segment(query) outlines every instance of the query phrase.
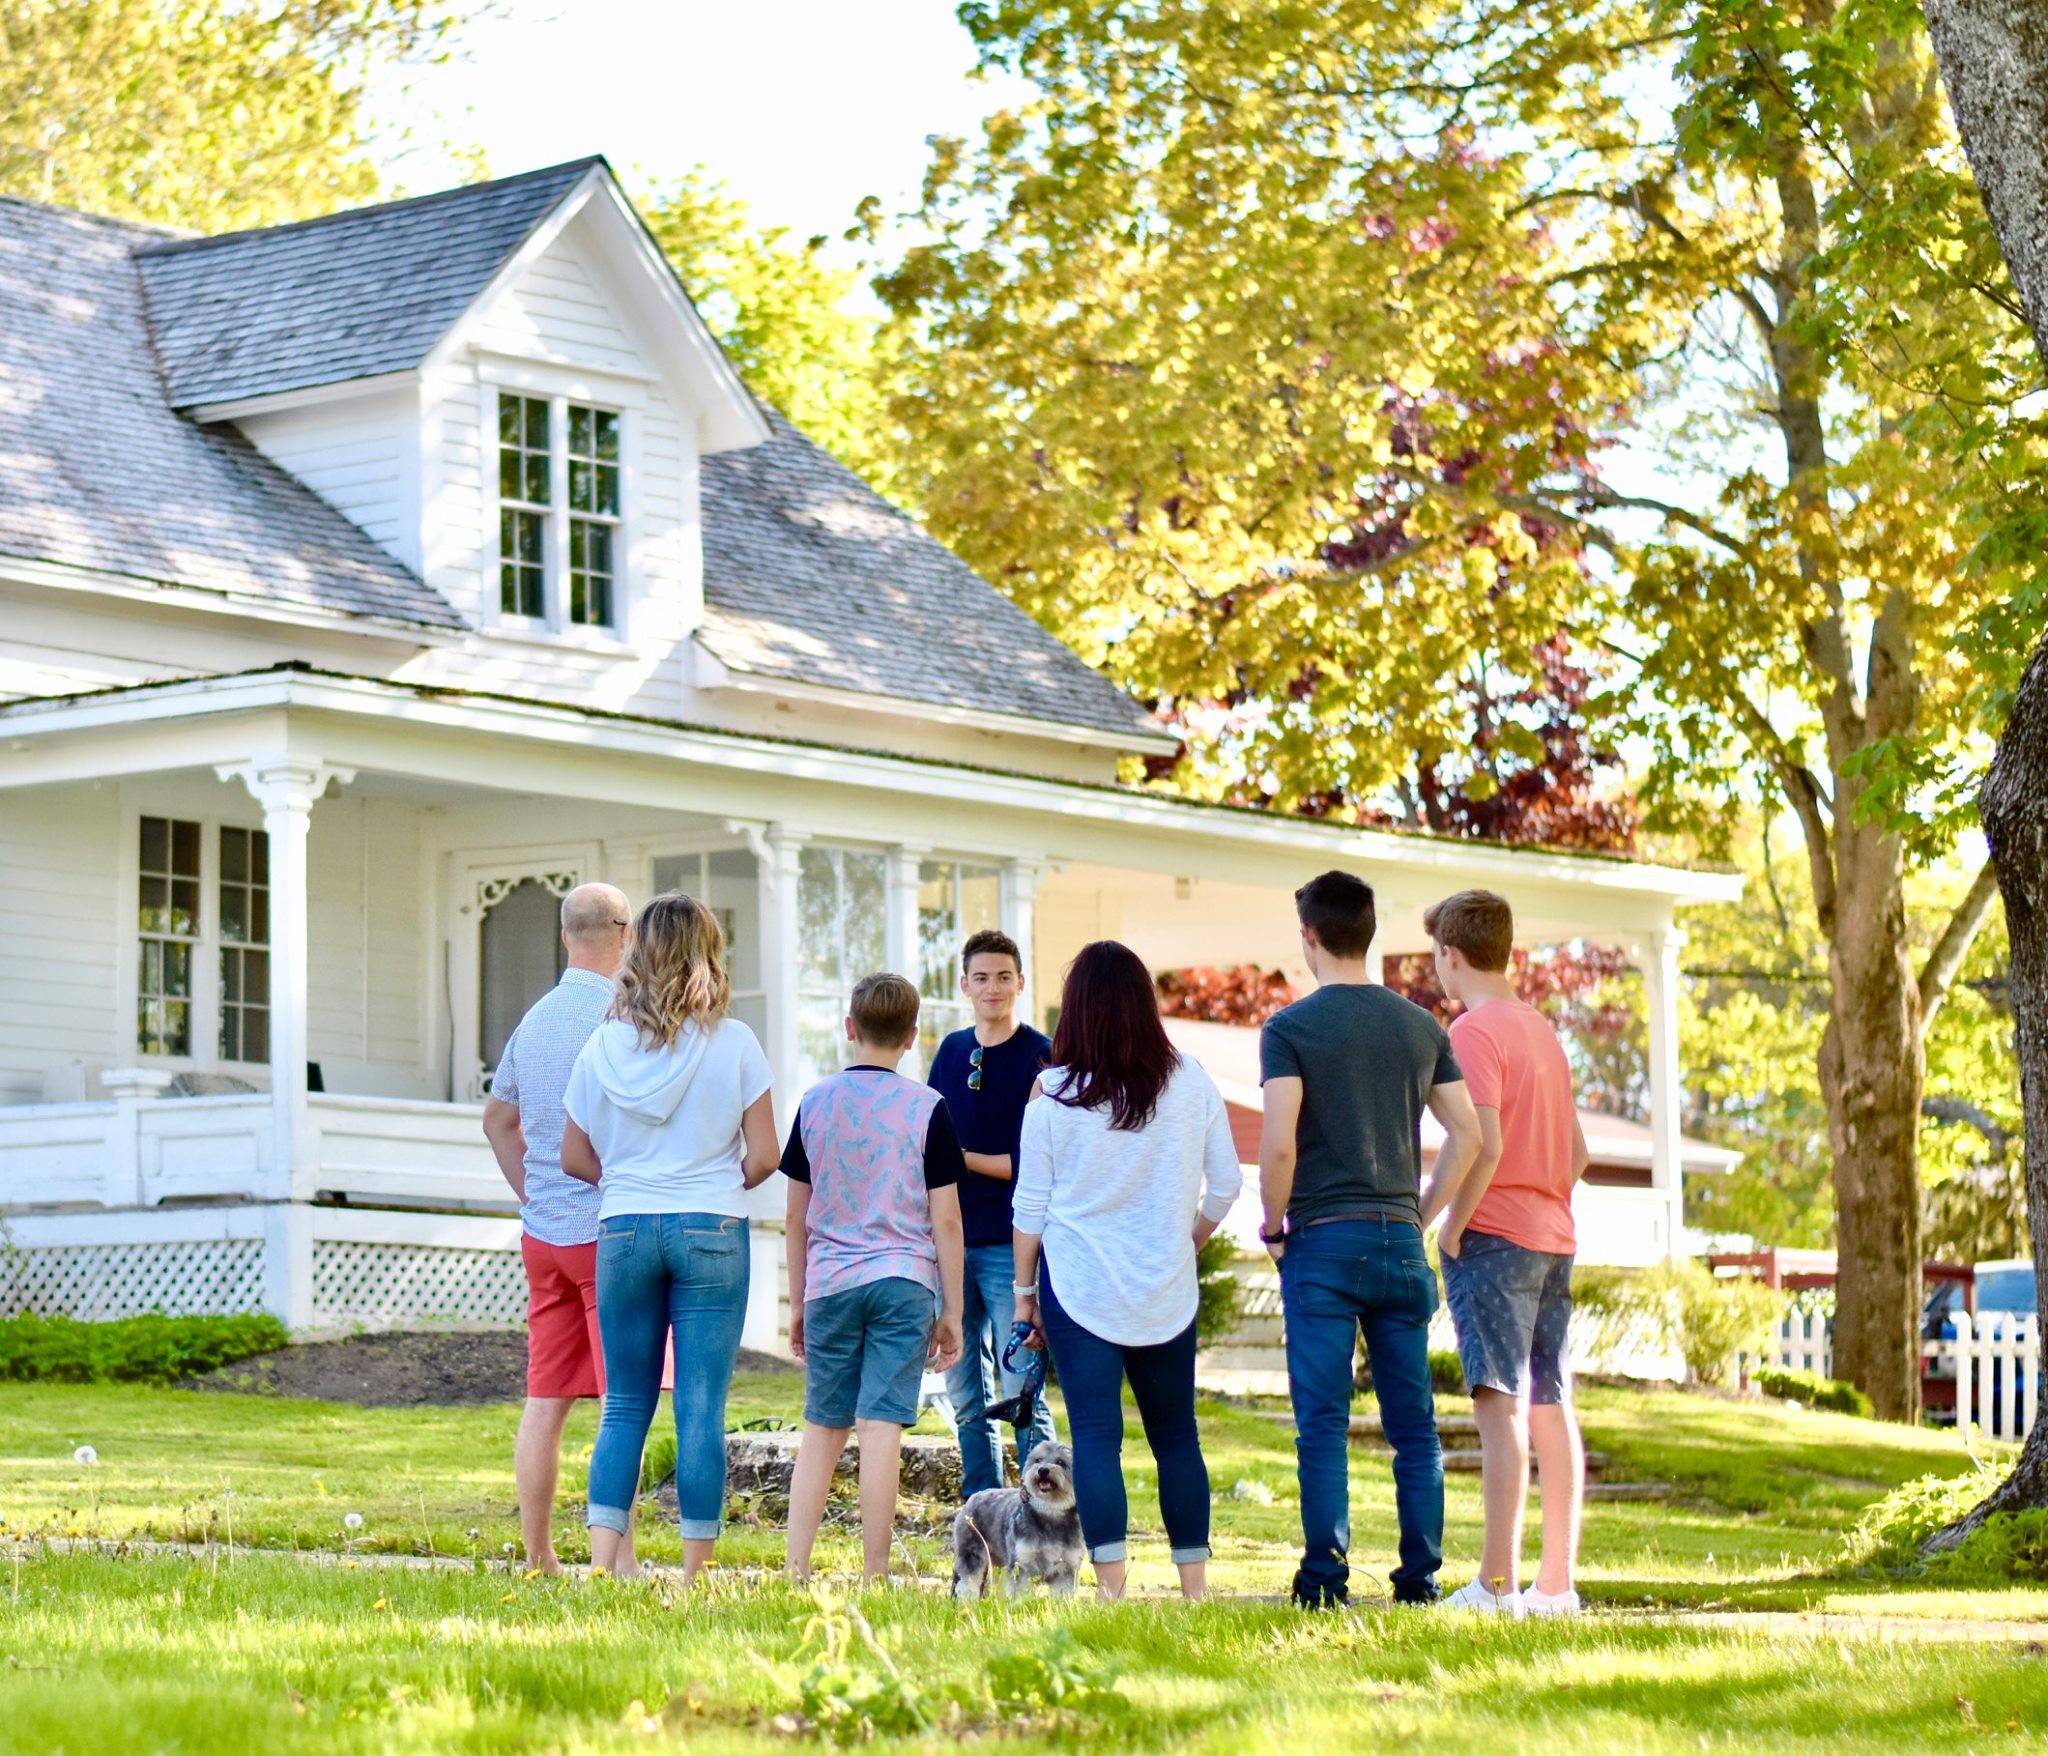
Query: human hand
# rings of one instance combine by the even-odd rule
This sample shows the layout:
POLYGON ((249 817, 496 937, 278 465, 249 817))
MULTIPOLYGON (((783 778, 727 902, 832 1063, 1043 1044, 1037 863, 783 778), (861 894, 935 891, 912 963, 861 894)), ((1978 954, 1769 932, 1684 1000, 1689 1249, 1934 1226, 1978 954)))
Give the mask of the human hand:
POLYGON ((1284 1235, 1269 1239, 1262 1236, 1261 1241, 1276 1266, 1282 1261, 1286 1252, 1286 1240, 1284 1235))
POLYGON ((1013 1321, 1028 1326, 1031 1332, 1024 1345, 1028 1351, 1042 1351, 1046 1346, 1037 1294, 1017 1293, 1014 1298, 1013 1321))
POLYGON ((949 1370, 961 1358, 964 1348, 961 1318, 956 1314, 942 1314, 935 1323, 928 1351, 928 1362, 940 1371, 949 1370))
POLYGON ((791 1354, 797 1361, 802 1362, 805 1358, 804 1322, 801 1308, 792 1311, 789 1321, 789 1343, 791 1354))
POLYGON ((1440 1255, 1445 1258, 1454 1260, 1458 1258, 1462 1249, 1462 1239, 1464 1228, 1462 1224, 1454 1226, 1447 1222, 1439 1232, 1438 1239, 1440 1255))

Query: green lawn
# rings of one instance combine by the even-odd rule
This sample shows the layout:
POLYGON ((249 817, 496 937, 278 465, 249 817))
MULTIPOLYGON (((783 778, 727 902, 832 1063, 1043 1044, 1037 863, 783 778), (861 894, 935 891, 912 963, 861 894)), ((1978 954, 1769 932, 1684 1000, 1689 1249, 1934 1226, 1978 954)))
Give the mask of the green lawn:
MULTIPOLYGON (((803 1734, 802 1699, 823 1638, 849 1639, 837 1683, 884 1733, 899 1711, 1018 1741, 1231 1751, 1393 1740, 1430 1748, 1951 1747, 1987 1734, 2048 1745, 2048 1663, 2037 1641, 1996 1639, 1996 1623, 2048 1623, 2048 1591, 1943 1592, 1832 1573, 1842 1533, 1859 1508, 1901 1480, 1973 1466, 1952 1436, 1670 1392, 1584 1391, 1588 1437, 1624 1478, 1678 1482, 1674 1503, 1593 1505, 1586 1524, 1586 1594, 1609 1612, 1570 1626, 1497 1625, 1426 1612, 1304 1618, 1280 1605, 1298 1537, 1289 1428, 1268 1408, 1206 1403, 1203 1426, 1217 1492, 1215 1585, 1233 1601, 956 1607, 940 1595, 879 1591, 860 1597, 888 1663, 806 1599, 740 1571, 779 1563, 782 1535, 765 1519, 733 1526, 709 1590, 521 1579, 499 1555, 514 1534, 508 1454, 516 1407, 366 1411, 343 1405, 130 1389, 0 1385, 0 1523, 15 1540, 0 1573, 0 1750, 592 1750, 687 1730, 694 1748, 757 1749, 803 1734), (1816 1610, 1887 1619, 1882 1629, 1786 1616, 1728 1627, 1692 1610, 1816 1610), (117 1552, 123 1538, 208 1540, 192 1557, 117 1552), (394 1568, 372 1557, 431 1554, 469 1564, 394 1568), (353 1549, 355 1565, 254 1551, 353 1549), (42 1536, 101 1539, 102 1553, 70 1553, 42 1536)), ((1391 1562, 1391 1484, 1385 1457, 1359 1451, 1352 1471, 1358 1565, 1371 1576, 1391 1562)), ((1127 1458, 1139 1539, 1133 1585, 1156 1594, 1171 1580, 1136 1422, 1127 1458)), ((1476 1478, 1451 1478, 1446 1583, 1469 1577, 1478 1539, 1476 1478)), ((749 1374, 736 1385, 735 1416, 792 1413, 798 1379, 749 1374)), ((913 1530, 905 1554, 928 1578, 943 1567, 935 1540, 913 1530)), ((829 1569, 856 1565, 852 1534, 835 1534, 820 1555, 829 1569)), ((566 1512, 582 1485, 572 1463, 560 1533, 566 1553, 582 1546, 566 1512)), ((677 1554, 668 1529, 649 1529, 643 1547, 657 1559, 677 1554)), ((587 1412, 571 1432, 572 1458, 590 1443, 587 1412)))
MULTIPOLYGON (((0 1528, 17 1533, 208 1541, 232 1533, 237 1546, 495 1557, 517 1536, 509 1461, 517 1405, 380 1411, 319 1402, 107 1387, 0 1385, 0 1528), (73 1462, 78 1444, 96 1448, 96 1465, 73 1462)), ((1742 1405, 1688 1394, 1587 1388, 1580 1401, 1590 1446, 1615 1458, 1613 1477, 1678 1483, 1674 1502, 1597 1504, 1589 1510, 1584 1573, 1588 1594, 1635 1603, 1743 1602, 1761 1590, 1782 1602, 1786 1581, 1830 1563, 1856 1510, 1903 1480, 1973 1467, 1954 1436, 1774 1405, 1742 1405)), ((1217 1584, 1228 1591, 1282 1593, 1290 1576, 1299 1527, 1290 1429, 1271 1407, 1207 1402, 1201 1418, 1216 1497, 1217 1584), (1241 1482, 1268 1490, 1272 1503, 1239 1497, 1241 1482)), ((1356 1565, 1381 1577, 1393 1561, 1392 1484, 1386 1457, 1359 1449, 1352 1468, 1356 1565)), ((1157 1532, 1152 1470, 1132 1415, 1126 1455, 1142 1587, 1171 1579, 1157 1532)), ((1462 1584, 1476 1560, 1480 1513, 1476 1475, 1450 1476, 1445 1581, 1462 1584)), ((793 1375, 742 1374, 734 1385, 733 1419, 797 1413, 801 1381, 793 1375)), ((721 1555, 732 1566, 779 1565, 781 1531, 741 1509, 721 1555)), ((562 1500, 577 1501, 596 1417, 586 1408, 570 1428, 562 1500)), ((680 1558, 672 1529, 649 1522, 642 1547, 653 1560, 680 1558)), ((854 1539, 845 1533, 820 1550, 825 1566, 857 1564, 854 1539)), ((557 1531, 565 1557, 587 1554, 582 1531, 565 1515, 557 1531)), ((939 1566, 937 1543, 909 1535, 905 1548, 925 1568, 939 1566)), ((1461 1399, 1445 1399, 1446 1413, 1470 1409, 1461 1399)))

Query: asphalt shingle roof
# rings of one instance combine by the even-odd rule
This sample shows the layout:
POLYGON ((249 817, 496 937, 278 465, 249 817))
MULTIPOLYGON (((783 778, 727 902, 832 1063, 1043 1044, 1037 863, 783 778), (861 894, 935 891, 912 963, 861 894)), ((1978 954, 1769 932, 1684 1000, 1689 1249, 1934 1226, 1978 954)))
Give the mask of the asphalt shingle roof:
POLYGON ((602 160, 589 158, 523 175, 280 227, 143 245, 137 252, 169 400, 177 408, 223 403, 410 369, 418 365, 546 215, 602 160))
POLYGON ((779 416, 771 413, 772 439, 764 445, 704 457, 700 464, 706 613, 699 638, 720 661, 736 672, 1125 735, 1163 731, 1139 705, 998 592, 899 509, 779 416))
MULTIPOLYGON (((548 213, 602 160, 588 159, 513 179, 274 229, 199 240, 0 197, 0 554, 387 621, 457 630, 464 623, 449 604, 347 519, 224 424, 201 425, 175 411, 417 366, 548 213)), ((1146 712, 836 460, 775 415, 769 442, 701 459, 706 616, 699 638, 733 672, 1123 736, 1162 732, 1146 712)))
POLYGON ((462 621, 444 600, 337 511, 264 457, 231 428, 190 423, 169 407, 151 348, 134 251, 163 237, 155 230, 0 197, 0 553, 162 583, 430 627, 459 628, 462 621))

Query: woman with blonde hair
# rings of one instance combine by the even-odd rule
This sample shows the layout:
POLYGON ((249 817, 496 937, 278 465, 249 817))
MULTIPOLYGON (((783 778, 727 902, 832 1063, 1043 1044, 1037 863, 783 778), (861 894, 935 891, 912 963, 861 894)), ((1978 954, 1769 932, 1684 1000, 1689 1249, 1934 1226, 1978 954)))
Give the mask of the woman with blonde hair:
POLYGON ((635 919, 611 1014, 584 1046, 566 1088, 562 1168, 601 1191, 596 1297, 608 1390, 590 1472, 588 1517, 593 1565, 610 1571, 632 1522, 645 1441, 660 1392, 666 1337, 674 1331, 677 1486, 687 1583, 709 1559, 722 1523, 725 1489, 725 1408, 748 1296, 749 1248, 744 1192, 766 1180, 779 1164, 766 1056, 746 1024, 727 1015, 730 989, 720 923, 703 903, 678 891, 649 900, 635 919))

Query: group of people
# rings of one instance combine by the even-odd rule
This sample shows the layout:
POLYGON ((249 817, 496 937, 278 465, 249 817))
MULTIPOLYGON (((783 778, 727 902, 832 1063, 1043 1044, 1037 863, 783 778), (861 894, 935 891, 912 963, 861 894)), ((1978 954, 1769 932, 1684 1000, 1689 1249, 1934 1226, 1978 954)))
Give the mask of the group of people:
MULTIPOLYGON (((494 1077, 483 1127, 521 1206, 529 1301, 529 1379, 514 1461, 528 1564, 555 1570, 551 1520, 564 1422, 577 1397, 603 1396, 587 1509, 594 1566, 630 1575, 642 1452, 661 1390, 672 1381, 686 1581, 710 1559, 725 1509, 725 1406, 748 1300, 748 1189, 785 1175, 791 1351, 805 1364, 804 1427, 791 1483, 787 1570, 806 1578, 837 1460, 857 1431, 865 1572, 888 1573, 902 1432, 917 1419, 924 1373, 946 1371, 968 1500, 1054 1435, 1049 1404, 1024 1390, 1023 1356, 1048 1351, 1063 1394, 1081 1536, 1101 1595, 1123 1594, 1129 1524, 1121 1457, 1127 1384, 1156 1464, 1160 1513, 1184 1595, 1204 1595, 1212 1497, 1195 1408, 1197 1254, 1241 1193, 1239 1153, 1215 1083, 1168 1040, 1150 971, 1114 940, 1086 945, 1067 971, 1051 1040, 1018 1017, 1026 978, 1017 944, 996 930, 966 940, 958 979, 975 1018, 940 1043, 924 1083, 898 1071, 918 1037, 919 991, 899 974, 867 975, 849 997, 846 1065, 803 1093, 785 1141, 776 1139, 767 1056, 729 1006, 722 933, 713 911, 681 892, 655 897, 634 916, 615 887, 585 884, 562 903, 566 971, 514 1030, 494 1077)), ((1491 892, 1460 892, 1426 915, 1443 988, 1464 1010, 1446 1027, 1369 976, 1374 895, 1355 875, 1330 871, 1295 893, 1303 948, 1317 988, 1262 1027, 1261 1240, 1279 1267, 1305 1544, 1292 1592, 1304 1606, 1338 1605, 1349 1597, 1348 1428, 1361 1332, 1393 1461, 1400 1558, 1390 1581, 1397 1602, 1434 1602, 1442 1560, 1443 1476, 1426 1342, 1438 1290, 1423 1235, 1439 1216, 1444 1283, 1482 1438, 1486 1533, 1478 1575, 1450 1603, 1510 1615, 1570 1613, 1583 1469, 1565 1348, 1573 1242, 1569 1194, 1586 1162, 1563 1048, 1508 977, 1512 914, 1491 892), (1517 1590, 1531 1443, 1544 1489, 1542 1564, 1528 1591, 1517 1590), (1427 1108, 1446 1134, 1425 1185, 1419 1131, 1427 1108)))

